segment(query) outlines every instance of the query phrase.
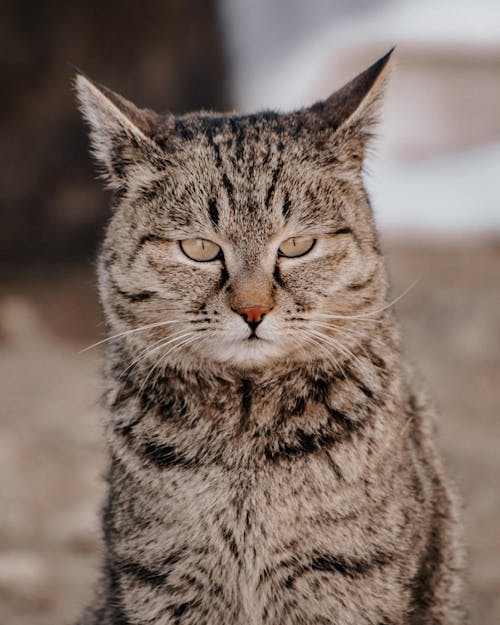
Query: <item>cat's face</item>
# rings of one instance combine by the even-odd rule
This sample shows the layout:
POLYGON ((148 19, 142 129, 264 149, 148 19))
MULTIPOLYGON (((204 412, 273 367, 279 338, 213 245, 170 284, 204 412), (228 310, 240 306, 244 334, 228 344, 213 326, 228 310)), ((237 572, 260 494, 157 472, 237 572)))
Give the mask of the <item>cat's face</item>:
POLYGON ((371 213, 361 179, 362 152, 380 82, 379 78, 388 62, 379 62, 322 105, 290 114, 266 114, 238 117, 197 114, 181 118, 161 117, 139 110, 110 92, 100 90, 81 76, 78 80, 83 109, 91 124, 94 149, 117 196, 116 209, 109 226, 100 264, 101 296, 112 333, 122 333, 139 358, 165 363, 182 360, 201 364, 214 361, 238 368, 271 366, 274 360, 342 359, 366 326, 354 331, 352 319, 381 304, 386 292, 385 274, 377 248, 371 213))

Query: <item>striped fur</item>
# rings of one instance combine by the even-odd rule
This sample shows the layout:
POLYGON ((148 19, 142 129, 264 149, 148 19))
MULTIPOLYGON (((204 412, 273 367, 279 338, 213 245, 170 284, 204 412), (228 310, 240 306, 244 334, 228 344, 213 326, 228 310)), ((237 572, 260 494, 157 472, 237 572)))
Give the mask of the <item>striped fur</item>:
POLYGON ((110 460, 108 496, 103 514, 104 548, 102 574, 95 600, 78 625, 452 625, 465 624, 461 596, 463 560, 454 500, 433 443, 432 412, 401 363, 399 336, 387 300, 387 279, 361 174, 362 160, 388 66, 388 55, 323 103, 287 115, 271 112, 242 116, 203 113, 176 118, 143 111, 80 75, 77 80, 83 111, 90 125, 94 151, 115 194, 115 206, 99 262, 100 291, 110 335, 106 351, 107 415, 106 434, 110 460), (177 241, 198 236, 219 243, 224 254, 214 262, 198 263, 184 256, 177 241), (272 302, 272 308, 251 338, 247 323, 231 308, 241 299, 272 302), (277 257, 277 248, 285 238, 302 234, 313 236, 317 243, 307 255, 294 259, 277 257))

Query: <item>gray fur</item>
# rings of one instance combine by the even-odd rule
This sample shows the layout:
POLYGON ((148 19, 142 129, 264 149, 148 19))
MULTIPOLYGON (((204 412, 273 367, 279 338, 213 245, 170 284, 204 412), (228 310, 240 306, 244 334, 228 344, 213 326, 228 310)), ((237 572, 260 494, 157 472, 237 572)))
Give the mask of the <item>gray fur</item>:
POLYGON ((389 54, 325 102, 290 114, 271 113, 242 116, 202 113, 176 118, 143 111, 80 75, 77 79, 79 99, 90 126, 93 148, 109 186, 115 191, 115 207, 99 261, 100 292, 111 339, 106 342, 107 440, 110 460, 108 497, 103 516, 104 538, 103 574, 94 603, 78 623, 84 625, 456 625, 464 622, 461 594, 462 559, 454 499, 435 450, 431 410, 402 366, 399 337, 387 298, 388 284, 369 203, 361 178, 362 161, 388 68, 389 54), (221 245, 224 259, 199 264, 183 255, 178 240, 203 237, 221 245), (318 239, 310 253, 295 259, 276 257, 282 240, 302 233, 318 239), (273 308, 256 330, 260 340, 251 340, 249 326, 232 309, 265 301, 273 308), (133 329, 165 321, 170 323, 137 331, 133 329))

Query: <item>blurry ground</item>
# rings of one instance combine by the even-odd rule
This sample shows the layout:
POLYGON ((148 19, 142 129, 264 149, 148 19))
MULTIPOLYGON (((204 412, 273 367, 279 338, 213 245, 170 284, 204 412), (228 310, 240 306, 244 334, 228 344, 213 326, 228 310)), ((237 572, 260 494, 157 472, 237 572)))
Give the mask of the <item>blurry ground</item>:
MULTIPOLYGON (((54 625, 71 623, 90 594, 97 566, 97 512, 103 491, 102 476, 105 464, 99 420, 99 351, 77 353, 102 335, 91 269, 61 268, 0 277, 0 386, 2 413, 0 436, 0 623, 8 625, 54 625)), ((421 281, 397 306, 405 330, 408 353, 424 375, 441 411, 441 442, 460 487, 466 503, 465 517, 471 556, 472 625, 498 625, 500 621, 500 416, 500 241, 438 244, 413 241, 386 244, 396 295, 419 276, 421 281)))

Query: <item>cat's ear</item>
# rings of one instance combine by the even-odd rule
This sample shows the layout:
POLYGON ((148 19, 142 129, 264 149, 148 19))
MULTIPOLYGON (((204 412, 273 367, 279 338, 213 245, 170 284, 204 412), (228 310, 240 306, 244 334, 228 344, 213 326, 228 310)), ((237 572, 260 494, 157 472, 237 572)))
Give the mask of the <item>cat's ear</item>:
POLYGON ((306 111, 313 127, 317 132, 325 149, 333 149, 337 152, 344 151, 342 160, 346 160, 349 156, 355 162, 362 161, 366 145, 373 133, 373 129, 378 120, 382 98, 390 70, 393 48, 386 54, 372 65, 325 100, 314 105, 306 111))
POLYGON ((163 164, 164 154, 152 137, 157 115, 151 111, 140 109, 126 99, 107 88, 96 83, 81 73, 75 76, 75 88, 82 113, 89 126, 92 152, 98 163, 103 177, 108 186, 115 190, 124 190, 133 181, 137 183, 146 182, 163 164))

